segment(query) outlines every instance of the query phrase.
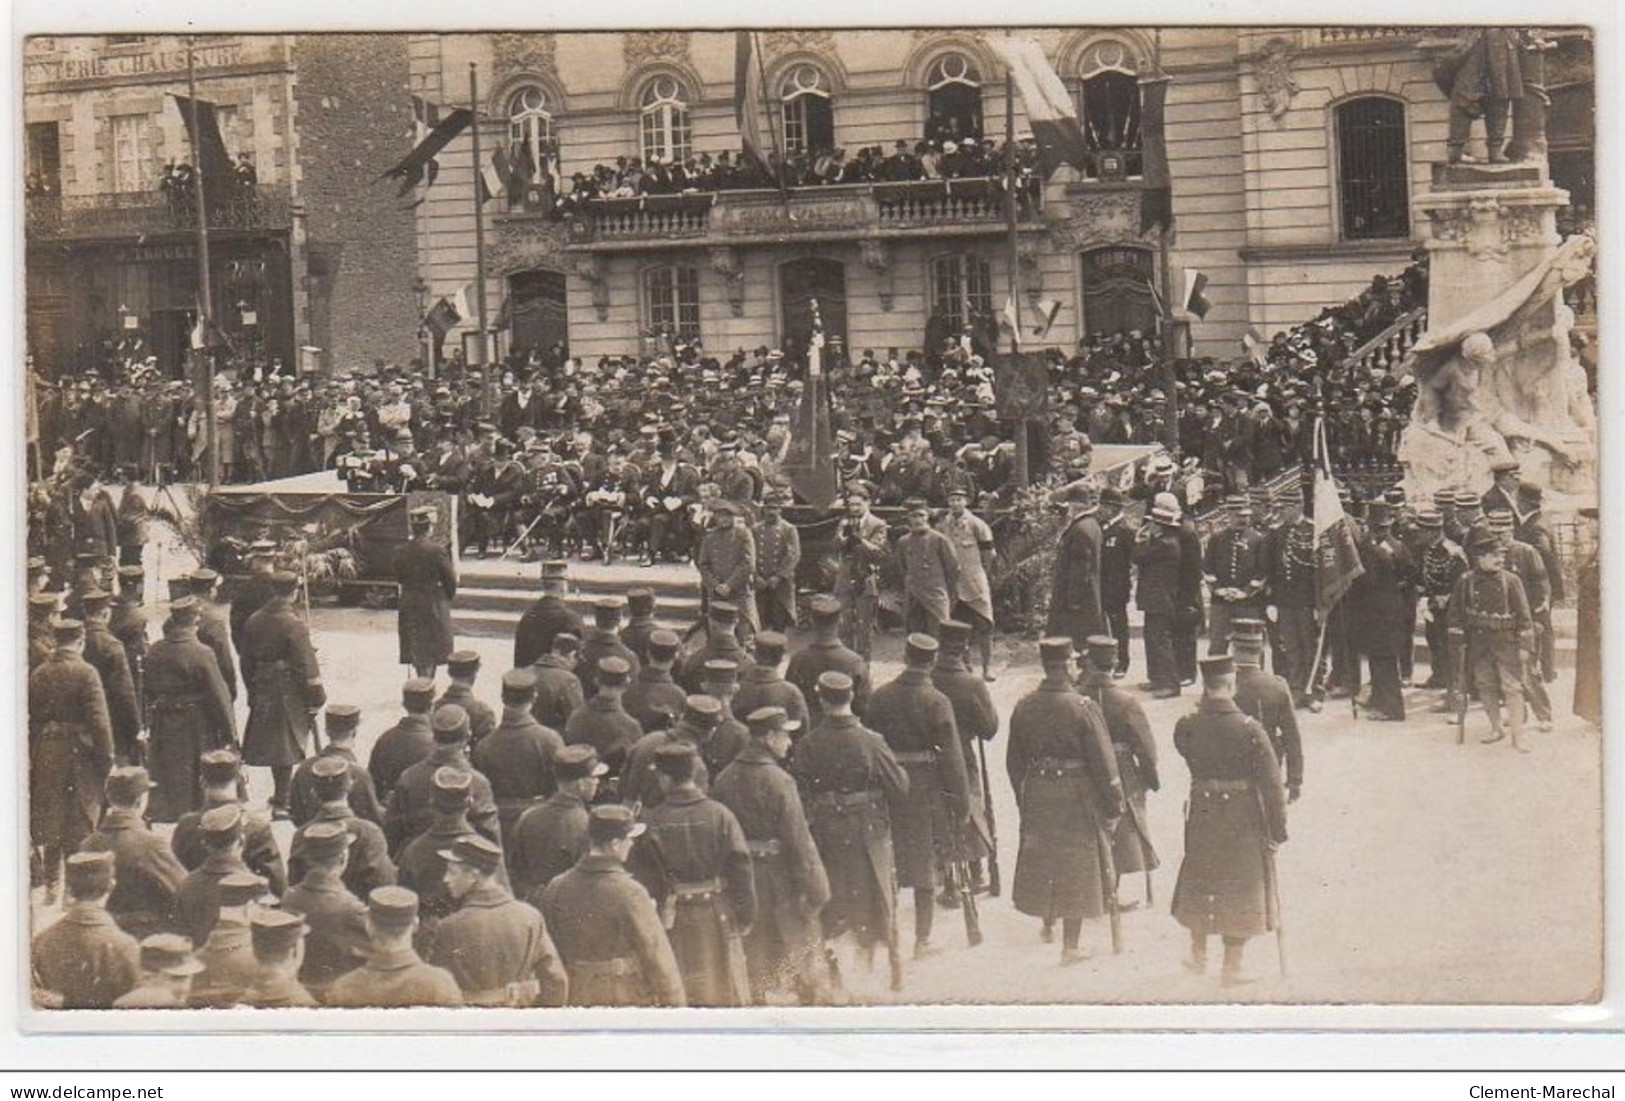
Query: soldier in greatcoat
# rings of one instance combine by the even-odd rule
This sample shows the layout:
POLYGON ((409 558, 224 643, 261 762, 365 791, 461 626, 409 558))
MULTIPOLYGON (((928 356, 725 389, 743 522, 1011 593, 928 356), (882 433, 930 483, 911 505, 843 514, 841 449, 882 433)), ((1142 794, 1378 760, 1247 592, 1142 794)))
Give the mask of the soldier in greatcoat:
POLYGON ((434 819, 433 801, 436 787, 435 776, 440 769, 447 767, 470 774, 470 792, 469 823, 479 832, 493 840, 501 841, 500 819, 489 779, 475 769, 468 756, 469 723, 466 712, 455 704, 435 709, 431 722, 434 740, 433 752, 404 772, 393 790, 385 812, 384 829, 392 853, 398 859, 407 844, 429 827, 434 819))
POLYGON ((567 977, 540 913, 528 903, 517 900, 497 875, 504 861, 501 847, 475 833, 459 838, 438 854, 445 862, 445 888, 458 907, 439 921, 427 961, 450 972, 459 984, 465 1005, 510 1007, 561 1006, 566 1002, 567 977))
POLYGON ((221 608, 218 600, 219 574, 211 568, 201 568, 186 576, 185 583, 190 593, 198 602, 198 640, 213 652, 230 696, 235 702, 238 692, 237 671, 229 625, 228 612, 221 608))
POLYGON ((204 967, 194 981, 190 1001, 191 1007, 230 1008, 238 1004, 259 970, 253 956, 248 908, 265 894, 265 880, 251 873, 238 871, 226 874, 219 879, 215 891, 215 919, 195 954, 204 967))
MULTIPOLYGON (((1148 792, 1160 790, 1155 741, 1141 704, 1133 695, 1115 685, 1113 675, 1117 653, 1116 640, 1104 635, 1087 639, 1083 676, 1078 686, 1081 693, 1101 706, 1124 794, 1124 813, 1117 821, 1111 837, 1113 864, 1119 883, 1124 875, 1155 870, 1161 864, 1151 840, 1145 812, 1148 792)), ((1148 903, 1150 890, 1147 876, 1148 903)))
POLYGON ((1012 714, 1005 762, 1021 816, 1021 842, 1012 888, 1012 902, 1020 912, 1043 919, 1047 930, 1059 918, 1063 934, 1062 965, 1080 962, 1093 954, 1080 945, 1083 921, 1106 914, 1115 887, 1109 824, 1123 812, 1123 791, 1105 718, 1097 702, 1076 692, 1069 675, 1073 644, 1067 638, 1048 638, 1039 644, 1045 679, 1037 688, 1019 701, 1012 714))
POLYGON ((1513 749, 1527 753, 1523 740, 1525 717, 1524 670, 1534 647, 1534 622, 1522 582, 1504 567, 1506 553, 1497 535, 1483 530, 1470 540, 1468 548, 1474 567, 1461 576, 1451 597, 1448 618, 1452 646, 1466 646, 1468 682, 1477 689, 1492 728, 1484 743, 1501 742, 1510 732, 1513 749), (1504 727, 1501 709, 1504 701, 1507 709, 1504 727))
POLYGON ((179 929, 199 945, 204 944, 218 919, 222 904, 221 885, 228 876, 239 875, 257 879, 263 887, 264 881, 252 873, 244 860, 244 810, 236 804, 226 804, 212 808, 201 815, 198 824, 198 837, 204 853, 203 859, 188 875, 177 892, 177 922, 179 929))
POLYGON ((1241 710, 1261 724, 1269 737, 1282 771, 1289 804, 1299 798, 1303 781, 1304 756, 1302 742, 1289 688, 1283 678, 1266 673, 1263 669, 1264 632, 1262 621, 1235 620, 1232 639, 1237 683, 1235 701, 1241 710))
POLYGON ((631 666, 622 656, 610 655, 598 660, 596 692, 571 716, 562 732, 567 745, 587 744, 592 746, 614 775, 620 775, 630 751, 643 734, 641 724, 625 711, 622 700, 633 671, 631 666))
POLYGON ((410 767, 433 753, 434 741, 430 721, 435 693, 434 681, 414 677, 403 685, 402 702, 404 713, 399 722, 382 733, 372 747, 367 768, 379 800, 386 806, 401 775, 410 767))
POLYGON ((119 567, 119 592, 113 607, 109 628, 124 648, 138 704, 144 721, 146 712, 145 667, 150 644, 147 634, 148 624, 146 613, 142 605, 144 599, 145 573, 139 565, 119 567))
POLYGON ((347 884, 349 857, 355 841, 342 822, 319 820, 302 828, 296 846, 303 869, 301 877, 285 894, 280 904, 285 911, 303 917, 309 929, 298 980, 319 1000, 326 1000, 329 987, 341 976, 362 965, 368 949, 365 905, 347 884))
POLYGON ((830 898, 829 882, 807 823, 797 785, 783 765, 798 725, 780 706, 764 706, 746 714, 752 741, 715 780, 711 796, 735 813, 752 859, 757 906, 756 922, 743 940, 754 1001, 761 1005, 769 992, 792 991, 803 1004, 818 1004, 828 982, 821 976, 819 913, 830 898))
POLYGON ((749 742, 748 728, 736 716, 732 701, 737 692, 740 668, 736 662, 725 659, 713 659, 706 662, 701 675, 700 694, 714 698, 720 704, 720 719, 710 738, 698 747, 702 762, 712 778, 718 775, 749 742))
POLYGON ((470 747, 476 746, 496 728, 496 712, 474 694, 482 660, 476 651, 460 650, 451 654, 447 662, 449 681, 446 689, 435 702, 435 709, 449 705, 458 706, 467 714, 470 726, 470 747))
POLYGON ((308 926, 300 917, 280 909, 259 906, 249 916, 251 950, 256 972, 240 999, 240 1004, 255 1008, 314 1008, 319 1004, 297 977, 304 955, 308 926))
POLYGON ((419 901, 416 893, 401 886, 375 888, 367 901, 367 928, 371 944, 364 965, 337 978, 327 992, 327 1005, 345 1007, 410 1008, 430 1006, 451 1007, 462 1005, 462 995, 454 977, 446 970, 425 963, 412 945, 419 921, 419 901))
POLYGON ((730 810, 706 796, 695 781, 700 756, 692 745, 676 741, 655 751, 662 797, 658 805, 645 808, 642 818, 648 830, 633 851, 629 867, 658 904, 682 976, 688 1005, 739 1006, 751 1002, 742 938, 755 922, 756 900, 751 860, 743 832, 730 810))
POLYGON ((1127 610, 1131 598, 1133 559, 1137 531, 1124 512, 1122 493, 1113 486, 1101 491, 1102 527, 1101 560, 1101 596, 1106 628, 1102 633, 1112 635, 1118 642, 1118 656, 1114 676, 1120 679, 1130 668, 1130 635, 1127 610))
POLYGON ((1097 518, 1100 506, 1098 489, 1086 483, 1068 490, 1070 520, 1062 532, 1056 552, 1047 633, 1052 636, 1064 636, 1072 639, 1075 646, 1082 646, 1086 637, 1104 632, 1106 623, 1102 606, 1102 574, 1103 532, 1097 518))
POLYGON ((135 986, 139 973, 139 949, 137 941, 115 923, 106 906, 115 882, 114 859, 108 853, 73 853, 66 860, 67 902, 60 920, 33 937, 31 948, 32 972, 36 1006, 43 1008, 74 1009, 106 1009, 135 986))
POLYGON ((682 644, 674 631, 656 630, 649 636, 645 653, 647 658, 623 697, 623 706, 639 723, 645 733, 668 728, 674 716, 680 714, 686 693, 674 680, 672 670, 682 644))
POLYGON ((895 551, 902 572, 905 603, 905 623, 908 630, 935 636, 940 624, 951 618, 958 587, 959 567, 957 552, 948 538, 931 526, 929 508, 924 500, 914 499, 907 503, 907 529, 897 540, 895 551))
POLYGON ((151 830, 144 817, 152 783, 146 770, 137 766, 114 767, 106 780, 105 791, 108 808, 97 829, 81 844, 81 852, 111 852, 114 862, 116 883, 106 908, 120 927, 137 939, 174 927, 177 893, 187 873, 164 840, 151 830))
POLYGON ((272 576, 275 571, 275 544, 268 540, 255 540, 244 553, 244 560, 249 569, 249 575, 234 589, 229 618, 229 624, 232 641, 240 656, 243 648, 243 632, 249 618, 269 601, 276 592, 272 576))
POLYGON ((401 662, 411 666, 415 676, 432 679, 438 666, 449 658, 454 648, 454 631, 450 606, 457 593, 457 579, 449 548, 432 538, 436 510, 430 505, 411 510, 410 518, 411 538, 396 551, 394 570, 400 589, 398 612, 398 630, 401 662))
POLYGON ((847 513, 837 528, 837 547, 840 564, 835 590, 838 605, 845 613, 841 630, 841 640, 867 662, 870 655, 879 599, 879 573, 889 552, 889 530, 885 521, 871 513, 869 493, 862 486, 848 486, 846 503, 847 513))
POLYGON ((584 1006, 681 1006, 685 1004, 683 979, 653 899, 624 866, 635 842, 645 830, 628 807, 609 803, 592 809, 588 830, 589 850, 572 868, 551 881, 541 892, 540 908, 568 973, 568 1004, 584 1006))
POLYGON ((940 644, 931 635, 909 634, 905 650, 905 668, 898 678, 876 690, 864 722, 879 733, 909 776, 908 795, 892 810, 891 827, 899 887, 914 889, 916 960, 940 950, 931 942, 938 865, 963 855, 958 851, 969 810, 969 793, 963 752, 951 702, 930 683, 940 644))
POLYGON ((1364 656, 1370 668, 1370 699, 1362 714, 1368 719, 1378 721, 1402 721, 1406 714, 1400 682, 1398 628, 1414 618, 1414 598, 1407 598, 1413 572, 1409 549, 1392 533, 1392 508, 1384 501, 1372 501, 1367 512, 1368 534, 1357 543, 1364 572, 1356 581, 1341 606, 1355 650, 1364 656))
POLYGON ((1177 505, 1158 504, 1151 511, 1152 523, 1144 526, 1136 537, 1134 561, 1139 571, 1137 603, 1144 616, 1144 643, 1148 681, 1152 697, 1156 699, 1178 696, 1181 688, 1175 650, 1180 618, 1184 613, 1181 601, 1181 577, 1184 548, 1179 535, 1180 513, 1177 505))
POLYGON ((626 662, 629 668, 629 674, 635 674, 641 666, 638 658, 618 637, 626 602, 620 597, 603 597, 593 603, 594 625, 588 629, 582 639, 575 672, 585 694, 589 699, 597 692, 599 663, 605 657, 616 657, 626 662))
POLYGON ((78 849, 81 842, 94 830, 101 808, 103 785, 115 759, 112 730, 102 685, 96 670, 84 660, 85 626, 76 620, 60 620, 54 625, 54 654, 29 674, 28 708, 31 842, 41 852, 41 864, 48 893, 54 894, 62 859, 78 849))
POLYGON ((902 970, 896 926, 896 869, 890 821, 894 807, 900 809, 909 792, 910 778, 880 735, 864 726, 852 711, 854 684, 848 675, 830 669, 818 676, 819 724, 796 745, 793 767, 813 836, 830 882, 831 897, 823 912, 823 929, 826 940, 853 932, 863 956, 871 960, 876 943, 886 944, 890 958, 892 989, 902 989, 902 970))
POLYGON ((82 598, 85 632, 84 658, 97 672, 101 682, 111 724, 115 758, 126 763, 136 761, 141 753, 140 738, 144 727, 125 648, 111 632, 110 624, 112 595, 98 589, 84 593, 82 598))
POLYGON ((947 492, 948 512, 940 521, 939 529, 954 547, 959 569, 952 610, 953 620, 969 624, 980 655, 983 678, 990 682, 995 678, 990 670, 994 620, 990 578, 995 552, 994 535, 986 522, 968 510, 969 494, 965 486, 955 486, 947 492))
POLYGON ((784 497, 777 493, 770 493, 764 498, 762 519, 752 532, 757 549, 754 584, 763 627, 776 631, 787 631, 796 622, 796 572, 802 555, 798 530, 782 516, 784 497))
POLYGON ((821 707, 815 686, 824 672, 840 672, 853 683, 852 711, 860 716, 866 713, 870 695, 870 674, 867 660, 843 643, 840 636, 842 605, 833 595, 821 594, 812 599, 809 608, 814 637, 802 649, 791 655, 785 675, 786 681, 800 689, 808 707, 809 731, 817 728, 822 717, 821 707))
POLYGON ((396 873, 382 829, 377 822, 357 816, 349 798, 355 774, 342 758, 325 755, 311 759, 309 776, 310 795, 315 805, 313 816, 296 830, 290 843, 287 863, 290 882, 298 882, 305 877, 307 865, 307 838, 312 827, 322 823, 341 826, 352 842, 343 874, 343 883, 358 899, 366 897, 374 887, 394 884, 396 873))
POLYGON ((461 838, 479 836, 468 821, 471 793, 471 773, 443 766, 433 774, 434 787, 430 807, 432 817, 428 825, 400 851, 397 868, 397 883, 418 893, 420 900, 419 948, 426 950, 433 940, 438 921, 455 909, 456 903, 445 883, 445 861, 441 854, 461 838))
POLYGON ((739 630, 753 632, 760 628, 755 593, 757 548, 750 529, 744 525, 740 506, 724 498, 712 506, 713 526, 702 536, 695 562, 701 578, 702 608, 708 608, 713 601, 724 601, 738 606, 740 620, 739 630))
POLYGON ((535 904, 541 888, 572 867, 586 853, 589 810, 597 794, 600 781, 608 771, 591 746, 565 746, 555 753, 553 769, 557 787, 547 798, 524 810, 511 831, 505 831, 507 864, 515 894, 535 904))
POLYGON ((249 715, 243 736, 243 763, 271 768, 274 784, 271 802, 273 813, 285 816, 293 767, 305 756, 313 718, 327 700, 309 630, 292 609, 299 578, 289 571, 276 571, 272 576, 274 596, 244 624, 240 650, 240 663, 249 698, 249 715))
POLYGON ((287 886, 287 874, 282 853, 273 833, 270 815, 261 810, 249 811, 244 804, 241 759, 234 748, 224 747, 202 753, 199 759, 198 773, 202 789, 202 798, 197 809, 185 813, 178 819, 170 840, 172 851, 186 869, 195 870, 206 860, 209 851, 202 830, 202 816, 217 807, 232 806, 242 811, 243 859, 248 869, 268 880, 272 895, 280 895, 287 886))
POLYGON ((1274 930, 1280 917, 1274 851, 1287 840, 1285 794, 1275 753, 1263 727, 1236 706, 1234 660, 1218 656, 1202 662, 1203 696, 1197 710, 1177 722, 1173 742, 1190 769, 1192 784, 1186 817, 1185 851, 1172 903, 1172 915, 1189 930, 1191 939, 1186 968, 1200 974, 1206 969, 1208 936, 1218 934, 1223 940, 1224 956, 1221 980, 1226 986, 1247 982, 1241 966, 1246 939, 1274 930))
MULTIPOLYGON (((975 633, 971 624, 952 619, 942 625, 939 652, 931 673, 931 684, 948 698, 953 710, 966 770, 969 811, 960 843, 968 863, 972 889, 979 892, 985 888, 983 869, 991 839, 982 798, 983 784, 977 747, 992 740, 998 732, 1000 720, 985 679, 976 677, 969 666, 968 645, 975 633)), ((951 883, 946 885, 942 899, 945 905, 958 905, 951 883)))
POLYGON ((788 642, 786 636, 778 631, 764 630, 753 638, 753 664, 740 672, 738 686, 729 708, 735 716, 747 718, 754 711, 764 707, 779 707, 785 710, 788 720, 796 724, 796 730, 805 730, 808 717, 807 702, 801 689, 784 678, 780 672, 788 642))
POLYGON ((655 631, 660 629, 655 617, 655 595, 652 589, 639 587, 627 590, 626 595, 627 602, 628 622, 619 632, 620 641, 638 658, 640 663, 647 663, 649 639, 655 631))
POLYGON ((618 792, 620 799, 629 805, 656 806, 664 796, 657 764, 657 754, 662 747, 674 744, 686 744, 694 748, 699 756, 696 772, 696 785, 703 791, 707 789, 713 774, 706 764, 704 750, 715 737, 723 721, 724 710, 722 702, 714 696, 701 693, 686 697, 677 721, 665 728, 643 735, 627 754, 625 766, 620 773, 618 792))
POLYGON ((544 655, 553 652, 553 638, 560 633, 569 633, 581 639, 583 632, 583 623, 580 615, 571 608, 564 598, 567 582, 568 563, 562 560, 549 560, 542 563, 541 572, 542 595, 524 612, 515 631, 514 644, 514 666, 521 668, 532 664, 544 655))
POLYGON ((580 641, 578 636, 569 632, 560 632, 553 637, 551 650, 526 667, 535 679, 536 685, 532 714, 541 724, 562 734, 569 717, 585 702, 585 693, 577 672, 580 641))
POLYGON ((754 660, 741 643, 737 631, 741 613, 738 605, 718 599, 710 602, 705 613, 704 643, 682 658, 675 678, 681 686, 691 692, 705 691, 703 684, 707 663, 716 660, 731 661, 741 670, 750 668, 754 660))
POLYGON ((316 757, 307 758, 296 767, 290 783, 289 815, 297 827, 316 818, 321 802, 314 789, 313 769, 316 762, 329 757, 342 761, 350 777, 348 798, 355 815, 380 825, 384 815, 371 775, 358 759, 355 749, 361 710, 354 704, 333 703, 326 707, 324 721, 327 743, 316 757))
POLYGON ((531 804, 551 793, 556 785, 553 771, 555 754, 565 746, 560 733, 537 722, 532 713, 535 693, 535 677, 529 671, 516 669, 504 674, 502 681, 503 714, 496 729, 473 749, 472 759, 475 767, 490 779, 498 809, 502 833, 506 839, 520 814, 531 804))
POLYGON ((34 593, 29 597, 26 630, 27 662, 30 673, 50 658, 55 650, 53 627, 60 603, 59 597, 53 593, 34 593))
POLYGON ((1429 678, 1422 687, 1429 689, 1445 689, 1446 696, 1437 709, 1454 711, 1454 692, 1461 688, 1454 683, 1454 664, 1450 656, 1447 618, 1450 597, 1460 576, 1468 570, 1466 551, 1445 537, 1442 515, 1435 509, 1425 509, 1417 515, 1418 542, 1415 555, 1418 590, 1422 601, 1421 617, 1428 648, 1431 670, 1429 678))

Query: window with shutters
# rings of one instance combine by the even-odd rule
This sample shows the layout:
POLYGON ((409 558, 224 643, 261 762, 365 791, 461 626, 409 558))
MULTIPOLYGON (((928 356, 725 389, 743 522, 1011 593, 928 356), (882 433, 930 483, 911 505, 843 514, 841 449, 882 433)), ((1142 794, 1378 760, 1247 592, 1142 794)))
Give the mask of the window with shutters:
POLYGON ((790 153, 822 152, 833 149, 835 145, 832 104, 827 80, 816 66, 803 64, 792 69, 783 80, 780 88, 785 149, 790 153))
POLYGON ((679 342, 690 342, 700 339, 699 279, 697 268, 689 265, 672 265, 646 269, 643 276, 644 318, 646 330, 652 334, 667 335, 679 342))
POLYGON ((931 299, 934 313, 943 318, 954 333, 962 332, 967 325, 986 325, 993 312, 992 284, 990 266, 986 258, 973 254, 951 254, 933 259, 931 269, 931 299))
POLYGON ((145 132, 149 117, 142 114, 111 116, 109 120, 112 137, 113 190, 117 192, 137 192, 147 190, 153 186, 148 174, 145 162, 145 132))
POLYGON ((687 93, 676 77, 657 76, 646 85, 640 97, 642 152, 644 161, 665 161, 678 164, 692 153, 692 133, 687 93))
POLYGON ((546 91, 538 85, 525 85, 516 90, 508 102, 508 141, 506 175, 511 185, 507 198, 510 208, 525 204, 528 185, 548 177, 556 177, 557 151, 552 110, 546 91))
POLYGON ((1338 201, 1341 237, 1346 240, 1409 238, 1407 134, 1404 104, 1385 96, 1363 96, 1337 105, 1334 114, 1338 201))

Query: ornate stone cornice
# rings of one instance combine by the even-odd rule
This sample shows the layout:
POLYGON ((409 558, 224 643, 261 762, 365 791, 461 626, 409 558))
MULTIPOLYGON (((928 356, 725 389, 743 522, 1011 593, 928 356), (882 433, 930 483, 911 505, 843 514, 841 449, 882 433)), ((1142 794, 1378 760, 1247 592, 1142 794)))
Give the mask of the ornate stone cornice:
POLYGON ((833 33, 828 30, 808 28, 799 28, 766 32, 761 35, 762 50, 764 57, 770 60, 788 53, 797 52, 811 53, 828 58, 835 57, 836 51, 833 33))
POLYGON ((529 270, 567 271, 563 251, 568 239, 563 225, 537 219, 515 218, 506 220, 499 219, 496 231, 487 252, 492 272, 504 276, 529 270))
POLYGON ((1065 201, 1048 204, 1046 211, 1049 237, 1055 248, 1069 253, 1112 244, 1141 243, 1140 225, 1142 197, 1137 189, 1117 189, 1095 193, 1069 194, 1065 201))
POLYGON ((624 33, 622 39, 623 57, 629 70, 652 62, 665 61, 688 65, 690 58, 690 31, 631 31, 624 33))
POLYGON ((495 76, 499 81, 516 72, 530 72, 557 78, 556 53, 556 36, 552 33, 498 33, 491 36, 495 76))

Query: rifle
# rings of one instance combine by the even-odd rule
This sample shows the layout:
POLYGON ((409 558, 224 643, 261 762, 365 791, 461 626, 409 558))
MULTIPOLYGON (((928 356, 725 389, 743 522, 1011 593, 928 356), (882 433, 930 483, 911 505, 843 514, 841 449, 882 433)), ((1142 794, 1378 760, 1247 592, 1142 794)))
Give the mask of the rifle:
POLYGON ((1286 945, 1283 913, 1281 907, 1277 870, 1274 849, 1266 842, 1263 851, 1266 884, 1275 912, 1275 928, 1279 974, 1283 979, 1288 975, 1286 945))
POLYGON ((1117 876, 1112 856, 1110 839, 1104 824, 1097 821, 1095 833, 1103 895, 1107 906, 1110 922, 1113 954, 1121 954, 1124 948, 1121 924, 1121 912, 1117 896, 1116 882, 1117 876))
POLYGON ((983 799, 983 805, 987 836, 983 838, 988 852, 988 894, 996 899, 1001 893, 1001 875, 998 857, 996 821, 987 766, 984 740, 976 739, 983 799))
POLYGON ((955 855, 949 865, 949 874, 953 881, 953 887, 959 899, 969 947, 977 947, 983 940, 974 889, 969 871, 969 863, 964 855, 963 834, 962 828, 959 833, 959 844, 955 844, 955 855))

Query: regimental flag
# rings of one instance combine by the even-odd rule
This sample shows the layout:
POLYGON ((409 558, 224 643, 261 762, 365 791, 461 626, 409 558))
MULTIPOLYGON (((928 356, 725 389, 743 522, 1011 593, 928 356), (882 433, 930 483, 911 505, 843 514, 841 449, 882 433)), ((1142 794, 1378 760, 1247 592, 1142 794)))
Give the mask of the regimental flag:
POLYGON ((221 135, 216 107, 212 102, 171 93, 187 131, 195 165, 202 174, 207 196, 211 198, 233 192, 236 186, 234 168, 221 135), (194 108, 196 125, 194 132, 194 108))
POLYGON ((1323 418, 1317 418, 1314 431, 1315 450, 1313 535, 1316 558, 1317 608, 1322 620, 1364 573, 1352 523, 1345 514, 1331 472, 1323 418))
POLYGON ((829 390, 822 360, 825 339, 816 303, 813 302, 813 331, 808 344, 807 376, 792 426, 790 443, 784 463, 784 469, 796 493, 810 505, 821 511, 827 511, 837 499, 837 489, 829 390))
POLYGON ((474 318, 474 312, 470 304, 475 285, 471 282, 458 287, 452 300, 452 305, 460 320, 474 318))
POLYGON ((753 159, 763 173, 772 174, 767 145, 763 140, 761 130, 763 103, 762 71, 756 57, 755 34, 748 31, 737 31, 736 36, 736 59, 734 92, 736 117, 744 153, 753 159))
POLYGON ((1199 270, 1187 268, 1184 271, 1184 285, 1183 308, 1200 319, 1204 319, 1211 307, 1211 302, 1203 295, 1209 278, 1199 270))
POLYGON ((1021 339, 1019 316, 1019 309, 1015 299, 1007 296, 1001 315, 999 327, 1001 331, 1008 332, 1011 338, 1013 351, 1019 351, 1021 339))
POLYGON ((1034 336, 1041 339, 1047 335, 1055 320, 1061 307, 1061 302, 1057 299, 1041 299, 1037 304, 1037 315, 1032 330, 1034 336))
POLYGON ((200 351, 224 346, 226 341, 217 326, 210 320, 206 318, 201 310, 197 310, 195 323, 190 333, 190 345, 192 349, 200 351))
POLYGON ((509 157, 506 145, 498 144, 492 151, 490 161, 482 167, 478 177, 479 201, 482 206, 495 197, 507 198, 510 194, 508 177, 509 157))
POLYGON ((1030 39, 990 36, 988 41, 1002 55, 1008 66, 1011 80, 1019 93, 1038 148, 1041 169, 1046 179, 1064 162, 1083 171, 1087 162, 1087 146, 1072 97, 1046 57, 1041 46, 1030 39))
POLYGON ((425 323, 434 332, 438 338, 443 339, 464 317, 443 295, 429 311, 425 317, 425 323))
POLYGON ((1145 186, 1141 194, 1141 235, 1147 234, 1154 226, 1164 232, 1172 232, 1174 225, 1171 200, 1171 182, 1164 134, 1166 97, 1169 81, 1167 76, 1160 76, 1140 82, 1141 97, 1142 173, 1145 186))
MULTIPOLYGON (((474 116, 469 109, 460 107, 452 110, 432 124, 403 159, 379 177, 399 180, 401 184, 397 197, 402 197, 421 183, 426 189, 433 184, 438 171, 437 155, 459 134, 471 124, 474 116)), ((415 115, 419 132, 423 133, 424 125, 439 109, 434 105, 413 96, 415 115)))

